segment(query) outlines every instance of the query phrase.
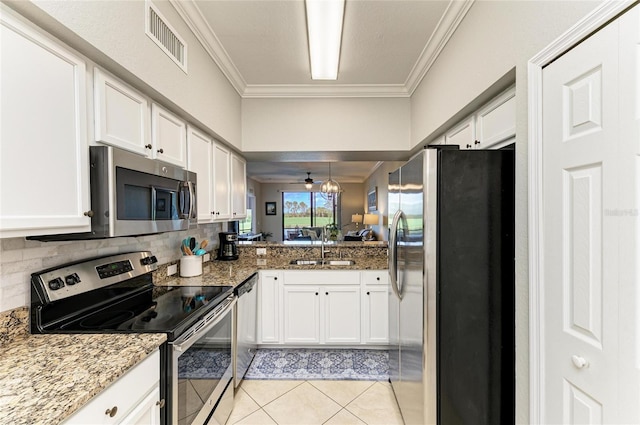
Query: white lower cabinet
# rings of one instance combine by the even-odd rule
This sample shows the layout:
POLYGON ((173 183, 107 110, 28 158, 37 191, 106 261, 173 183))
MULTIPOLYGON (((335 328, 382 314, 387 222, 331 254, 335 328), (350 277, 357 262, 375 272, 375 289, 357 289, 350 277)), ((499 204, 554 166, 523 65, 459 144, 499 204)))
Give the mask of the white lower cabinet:
POLYGON ((320 287, 313 285, 285 285, 283 289, 284 297, 283 311, 284 317, 284 342, 288 344, 297 343, 320 343, 320 287))
POLYGON ((145 425, 160 424, 160 410, 163 402, 160 398, 159 380, 160 376, 160 358, 159 351, 157 350, 135 366, 124 375, 96 396, 64 422, 65 425, 106 424, 126 424, 145 425))
POLYGON ((301 270, 269 271, 260 271, 259 310, 259 344, 300 345, 343 345, 356 346, 364 344, 385 345, 388 341, 387 271, 329 270, 325 271, 311 270, 301 270))
POLYGON ((376 271, 362 271, 362 331, 363 343, 368 344, 387 344, 389 341, 389 330, 388 299, 389 293, 388 274, 388 270, 380 270, 376 271))
POLYGON ((282 315, 281 311, 282 297, 282 272, 275 270, 263 270, 259 272, 258 295, 258 341, 262 344, 276 344, 281 343, 281 339, 282 315))

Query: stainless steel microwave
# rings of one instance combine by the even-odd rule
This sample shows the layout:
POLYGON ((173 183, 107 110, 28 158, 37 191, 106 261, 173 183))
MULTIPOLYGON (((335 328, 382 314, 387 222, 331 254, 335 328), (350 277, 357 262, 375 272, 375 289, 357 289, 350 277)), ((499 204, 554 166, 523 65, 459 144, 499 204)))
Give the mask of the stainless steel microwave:
POLYGON ((169 164, 139 156, 121 149, 105 146, 90 146, 91 232, 62 235, 52 235, 29 238, 41 240, 67 240, 92 239, 140 235, 182 230, 196 227, 197 223, 196 174, 169 164))

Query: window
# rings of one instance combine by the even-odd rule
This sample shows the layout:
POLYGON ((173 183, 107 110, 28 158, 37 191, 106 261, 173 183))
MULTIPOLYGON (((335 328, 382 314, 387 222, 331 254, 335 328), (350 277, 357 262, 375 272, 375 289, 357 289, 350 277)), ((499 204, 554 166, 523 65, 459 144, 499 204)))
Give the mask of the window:
POLYGON ((339 200, 331 200, 327 201, 319 192, 282 192, 283 218, 283 240, 291 240, 300 235, 301 229, 311 227, 322 227, 332 223, 338 224, 336 218, 340 216, 339 212, 339 200))

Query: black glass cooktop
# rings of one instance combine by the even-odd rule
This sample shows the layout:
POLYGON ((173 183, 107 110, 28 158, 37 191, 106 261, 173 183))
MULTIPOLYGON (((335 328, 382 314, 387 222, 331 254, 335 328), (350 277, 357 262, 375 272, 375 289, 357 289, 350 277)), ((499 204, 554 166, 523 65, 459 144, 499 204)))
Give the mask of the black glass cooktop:
POLYGON ((142 282, 134 283, 130 281, 125 285, 115 285, 79 297, 75 297, 45 306, 40 309, 42 332, 99 333, 141 332, 146 333, 167 333, 169 341, 173 340, 194 323, 233 293, 233 286, 223 286, 187 287, 183 286, 163 287, 142 282), (87 308, 78 311, 79 304, 86 303, 87 308), (100 299, 110 301, 100 303, 100 299), (74 314, 67 314, 72 310, 74 314))

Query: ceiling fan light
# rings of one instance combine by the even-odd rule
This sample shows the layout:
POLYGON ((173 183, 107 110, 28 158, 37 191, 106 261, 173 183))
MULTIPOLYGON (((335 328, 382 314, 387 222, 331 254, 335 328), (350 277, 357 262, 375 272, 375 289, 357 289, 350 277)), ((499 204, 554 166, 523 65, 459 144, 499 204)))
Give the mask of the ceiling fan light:
POLYGON ((340 53, 342 32, 344 13, 344 0, 305 0, 306 8, 307 26, 312 79, 317 80, 336 80, 337 78, 340 53))
POLYGON ((309 190, 311 190, 313 186, 314 181, 310 177, 310 172, 307 172, 308 176, 304 181, 305 181, 305 188, 309 190))

